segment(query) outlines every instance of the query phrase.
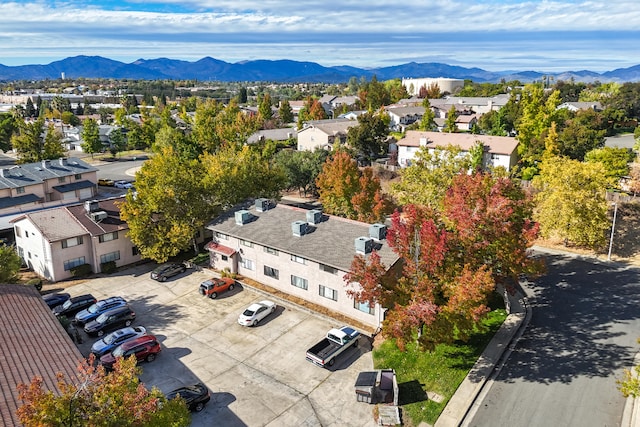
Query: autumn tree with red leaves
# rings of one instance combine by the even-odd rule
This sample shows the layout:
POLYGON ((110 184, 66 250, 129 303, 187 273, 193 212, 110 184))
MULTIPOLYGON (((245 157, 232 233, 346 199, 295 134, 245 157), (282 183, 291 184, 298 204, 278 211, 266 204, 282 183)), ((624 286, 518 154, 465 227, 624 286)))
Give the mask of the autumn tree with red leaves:
POLYGON ((366 222, 373 222, 381 220, 390 209, 390 203, 383 195, 379 179, 373 176, 373 171, 369 168, 359 169, 355 160, 346 152, 338 149, 332 157, 327 159, 317 179, 316 183, 323 208, 326 213, 366 222))
POLYGON ((34 377, 30 384, 18 384, 19 399, 23 402, 16 412, 20 421, 26 427, 47 426, 51 427, 74 426, 96 427, 125 426, 143 427, 150 426, 169 426, 173 427, 188 426, 190 422, 190 414, 184 401, 176 399, 168 401, 158 389, 148 390, 138 379, 139 370, 134 355, 128 359, 121 358, 116 361, 113 372, 107 373, 101 365, 95 366, 93 356, 88 360, 81 361, 78 367, 78 383, 71 382, 61 374, 57 374, 57 392, 44 389, 42 377, 34 377))
POLYGON ((389 309, 381 330, 385 336, 396 338, 399 348, 403 349, 407 342, 415 340, 425 349, 432 349, 439 343, 451 342, 455 338, 465 340, 488 311, 487 298, 498 283, 516 279, 521 273, 534 274, 540 271, 539 263, 526 255, 538 232, 538 224, 530 220, 533 206, 517 184, 509 179, 494 177, 488 174, 477 173, 472 175, 461 174, 454 178, 452 186, 446 194, 441 211, 419 205, 405 205, 402 212, 397 211, 392 215, 390 228, 387 233, 387 243, 402 261, 402 273, 399 279, 391 277, 375 251, 366 259, 360 255, 356 256, 345 279, 350 288, 349 292, 356 300, 377 303, 389 309))

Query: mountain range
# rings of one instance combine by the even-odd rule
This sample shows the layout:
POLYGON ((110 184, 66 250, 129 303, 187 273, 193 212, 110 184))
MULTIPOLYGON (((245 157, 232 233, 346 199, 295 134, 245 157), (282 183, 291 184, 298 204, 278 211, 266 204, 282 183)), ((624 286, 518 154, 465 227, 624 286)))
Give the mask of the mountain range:
POLYGON ((412 62, 394 66, 375 68, 360 68, 349 66, 326 67, 313 62, 304 62, 289 60, 256 60, 231 63, 209 57, 193 62, 165 58, 149 59, 139 59, 131 63, 126 63, 98 56, 76 56, 67 58, 44 65, 7 66, 0 64, 0 81, 58 79, 64 74, 65 78, 100 78, 158 80, 166 79, 174 80, 222 81, 226 82, 239 81, 299 82, 320 82, 333 83, 346 82, 352 77, 369 79, 375 75, 378 80, 387 80, 397 78, 410 78, 441 77, 467 79, 477 82, 493 82, 517 80, 524 82, 540 80, 545 76, 556 80, 588 82, 598 81, 603 82, 627 82, 640 81, 640 65, 599 73, 586 70, 555 73, 531 71, 488 71, 478 68, 468 68, 440 63, 420 63, 412 62))

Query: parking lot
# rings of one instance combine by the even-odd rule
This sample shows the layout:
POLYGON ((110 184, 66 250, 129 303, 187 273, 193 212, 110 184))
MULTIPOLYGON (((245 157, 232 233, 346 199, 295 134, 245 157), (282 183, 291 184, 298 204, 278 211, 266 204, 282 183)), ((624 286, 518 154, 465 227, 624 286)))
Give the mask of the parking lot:
MULTIPOLYGON (((329 369, 320 368, 305 360, 305 350, 321 339, 330 328, 342 326, 337 322, 242 286, 211 300, 198 294, 198 283, 213 275, 211 271, 188 271, 162 283, 149 279, 153 264, 146 264, 107 277, 93 279, 66 289, 72 296, 89 293, 100 299, 112 296, 123 296, 136 311, 137 317, 133 325, 145 326, 150 334, 156 335, 162 343, 163 350, 154 362, 139 364, 143 371, 141 378, 146 384, 167 392, 182 385, 203 382, 211 390, 211 400, 202 412, 193 414, 192 426, 377 426, 373 416, 373 405, 356 402, 354 385, 358 372, 372 369, 371 345, 367 337, 361 338, 357 349, 350 349, 329 369), (278 304, 276 311, 255 327, 242 327, 237 322, 238 316, 249 304, 268 298, 278 304)), ((87 356, 94 340, 82 332, 83 342, 79 346, 82 353, 87 356)))

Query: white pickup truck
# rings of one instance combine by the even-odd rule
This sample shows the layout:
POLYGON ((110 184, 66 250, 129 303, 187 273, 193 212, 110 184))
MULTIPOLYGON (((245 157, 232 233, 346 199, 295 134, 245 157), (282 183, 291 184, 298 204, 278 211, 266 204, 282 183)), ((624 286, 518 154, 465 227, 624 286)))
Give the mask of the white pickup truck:
POLYGON ((322 367, 331 366, 335 363, 335 359, 347 349, 352 347, 356 347, 358 343, 359 332, 353 328, 348 326, 344 326, 339 329, 331 329, 327 334, 325 338, 306 351, 306 359, 317 365, 322 367))

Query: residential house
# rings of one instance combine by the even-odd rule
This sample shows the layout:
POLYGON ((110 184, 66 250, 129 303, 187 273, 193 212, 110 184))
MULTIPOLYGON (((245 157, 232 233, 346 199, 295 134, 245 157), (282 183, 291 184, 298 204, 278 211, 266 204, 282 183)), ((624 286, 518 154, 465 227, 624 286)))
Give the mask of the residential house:
POLYGON ((61 158, 54 160, 45 160, 39 162, 0 168, 0 230, 14 229, 9 221, 19 214, 30 211, 68 204, 95 197, 97 192, 97 169, 78 158, 61 158))
POLYGON ((559 105, 558 105, 557 109, 565 108, 573 112, 581 110, 587 110, 591 109, 595 111, 602 111, 603 108, 601 103, 597 101, 591 102, 565 102, 559 105))
POLYGON ((328 95, 324 94, 319 100, 325 111, 328 117, 334 118, 343 111, 344 107, 349 110, 355 107, 360 99, 356 96, 342 96, 328 95))
MULTIPOLYGON (((472 130, 473 126, 477 124, 478 118, 477 114, 458 114, 456 118, 455 124, 457 129, 462 132, 468 132, 472 130)), ((443 132, 446 125, 446 118, 435 117, 434 120, 436 127, 439 132, 443 132)))
POLYGON ((102 271, 101 264, 114 260, 118 267, 136 262, 141 259, 136 247, 126 235, 129 226, 120 218, 118 203, 124 200, 120 197, 96 201, 86 201, 85 203, 28 213, 13 220, 16 246, 19 254, 27 264, 31 268, 39 275, 53 282, 71 278, 71 268, 84 264, 89 264, 94 272, 102 271))
MULTIPOLYGON (((457 97, 451 96, 435 99, 429 99, 429 102, 434 111, 441 110, 445 113, 449 111, 452 105, 455 106, 456 110, 459 114, 468 111, 472 112, 480 116, 490 111, 497 111, 504 107, 510 99, 510 94, 500 94, 492 97, 457 97)), ((443 113, 436 112, 436 117, 446 117, 443 113)))
POLYGON ((307 210, 280 204, 274 205, 266 199, 258 199, 254 202, 236 207, 210 222, 206 227, 214 232, 213 240, 206 246, 210 253, 210 266, 218 270, 228 270, 309 302, 358 321, 377 330, 384 317, 384 308, 356 301, 349 295, 343 277, 350 270, 352 261, 357 254, 368 257, 372 250, 377 251, 389 274, 400 260, 385 241, 386 226, 381 224, 369 224, 324 214, 319 210, 307 210))
POLYGON ((265 129, 259 130, 248 137, 247 141, 249 144, 256 143, 260 141, 264 141, 269 140, 280 142, 285 142, 296 138, 297 135, 295 129, 290 127, 285 128, 271 129, 265 129))
POLYGON ((424 115, 425 109, 423 106, 389 106, 384 108, 390 118, 389 128, 394 131, 404 132, 407 126, 420 121, 424 115))
POLYGON ((334 144, 338 143, 342 144, 346 143, 348 129, 359 124, 359 122, 345 119, 330 119, 326 120, 321 120, 306 122, 304 128, 298 131, 297 135, 298 143, 297 149, 301 151, 304 150, 312 151, 319 147, 327 150, 331 150, 334 144))
POLYGON ((0 407, 0 426, 21 426, 15 411, 23 404, 18 395, 18 383, 29 384, 34 377, 41 377, 44 390, 57 392, 57 374, 62 372, 68 381, 75 383, 79 380, 76 367, 83 357, 79 350, 48 307, 35 287, 15 284, 1 284, 0 289, 0 336, 2 340, 0 347, 0 407))
POLYGON ((484 145, 485 149, 483 160, 483 168, 503 166, 509 172, 516 164, 518 160, 517 148, 518 143, 515 137, 509 137, 471 134, 467 133, 449 133, 435 132, 407 131, 406 136, 397 142, 398 150, 398 162, 400 166, 405 167, 411 165, 416 153, 420 148, 425 147, 430 150, 440 147, 445 147, 451 145, 460 147, 463 152, 467 152, 480 141, 484 145))

